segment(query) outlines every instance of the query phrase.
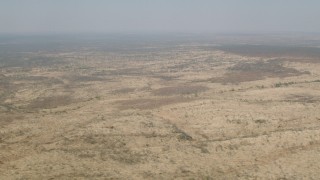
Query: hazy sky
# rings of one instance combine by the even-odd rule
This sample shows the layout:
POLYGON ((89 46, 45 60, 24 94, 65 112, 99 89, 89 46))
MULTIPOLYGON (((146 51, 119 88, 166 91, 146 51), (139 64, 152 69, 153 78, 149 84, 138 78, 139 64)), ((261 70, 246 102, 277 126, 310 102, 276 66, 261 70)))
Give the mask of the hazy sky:
POLYGON ((218 33, 247 32, 283 32, 287 31, 300 32, 320 32, 320 0, 0 0, 0 33, 53 33, 74 32, 78 33, 85 32, 124 32, 128 33, 145 32, 193 32, 197 33, 206 32, 218 33))

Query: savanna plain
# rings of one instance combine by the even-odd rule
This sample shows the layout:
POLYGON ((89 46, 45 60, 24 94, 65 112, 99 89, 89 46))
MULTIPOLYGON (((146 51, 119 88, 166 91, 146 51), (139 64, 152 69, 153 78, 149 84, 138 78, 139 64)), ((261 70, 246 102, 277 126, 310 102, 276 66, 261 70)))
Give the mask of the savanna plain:
POLYGON ((212 36, 162 35, 93 35, 91 36, 2 36, 0 43, 0 179, 318 179, 320 175, 320 35, 228 35, 212 36))

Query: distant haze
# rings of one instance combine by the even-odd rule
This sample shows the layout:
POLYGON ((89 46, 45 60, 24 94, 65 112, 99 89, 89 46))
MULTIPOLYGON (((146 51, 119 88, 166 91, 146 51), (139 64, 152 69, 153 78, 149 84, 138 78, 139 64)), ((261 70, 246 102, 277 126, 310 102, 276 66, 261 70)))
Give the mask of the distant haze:
POLYGON ((174 32, 195 33, 232 33, 239 32, 248 33, 281 32, 320 32, 320 0, 202 0, 2 0, 0 3, 0 33, 116 33, 174 32))

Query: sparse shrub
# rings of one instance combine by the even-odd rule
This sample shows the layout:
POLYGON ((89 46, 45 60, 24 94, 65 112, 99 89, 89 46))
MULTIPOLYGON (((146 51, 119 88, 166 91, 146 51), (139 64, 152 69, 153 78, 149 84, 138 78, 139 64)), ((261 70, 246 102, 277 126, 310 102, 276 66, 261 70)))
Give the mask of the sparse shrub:
POLYGON ((192 140, 192 137, 186 133, 182 131, 181 131, 178 137, 179 140, 188 140, 188 141, 192 140))
POLYGON ((287 82, 283 83, 279 82, 280 83, 276 83, 275 86, 276 87, 281 87, 285 86, 286 87, 290 85, 296 84, 296 82, 287 82))
POLYGON ((191 141, 193 138, 192 137, 182 130, 180 129, 175 125, 173 127, 173 131, 174 133, 178 133, 179 134, 178 137, 179 140, 183 140, 186 141, 184 140, 191 141))
POLYGON ((281 87, 282 85, 282 83, 277 83, 276 82, 275 87, 281 87))
POLYGON ((263 119, 258 119, 254 121, 256 122, 254 123, 261 124, 268 122, 267 121, 263 119))

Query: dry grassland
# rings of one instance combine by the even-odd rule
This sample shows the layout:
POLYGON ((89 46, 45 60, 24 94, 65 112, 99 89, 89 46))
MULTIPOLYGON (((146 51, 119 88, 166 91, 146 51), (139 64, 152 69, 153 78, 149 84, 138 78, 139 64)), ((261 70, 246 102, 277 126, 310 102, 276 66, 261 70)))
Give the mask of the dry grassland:
POLYGON ((170 49, 153 51, 93 52, 67 52, 61 53, 37 52, 24 54, 33 64, 27 66, 23 63, 3 65, 0 72, 0 179, 318 179, 320 175, 320 69, 319 49, 306 50, 298 57, 294 48, 283 55, 278 51, 255 51, 249 48, 250 54, 242 49, 217 49, 213 50, 184 46, 178 46, 170 49), (48 59, 43 62, 38 59, 48 59))

